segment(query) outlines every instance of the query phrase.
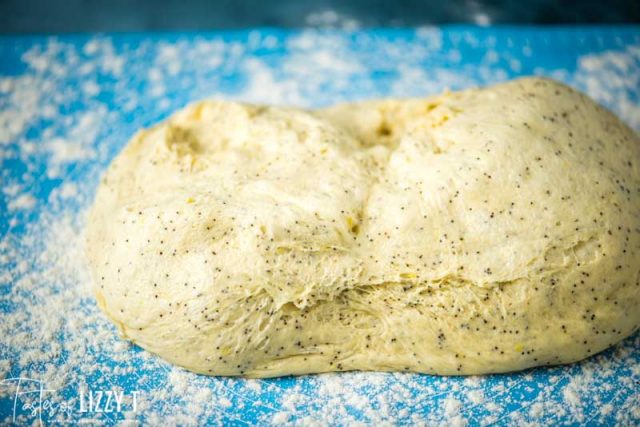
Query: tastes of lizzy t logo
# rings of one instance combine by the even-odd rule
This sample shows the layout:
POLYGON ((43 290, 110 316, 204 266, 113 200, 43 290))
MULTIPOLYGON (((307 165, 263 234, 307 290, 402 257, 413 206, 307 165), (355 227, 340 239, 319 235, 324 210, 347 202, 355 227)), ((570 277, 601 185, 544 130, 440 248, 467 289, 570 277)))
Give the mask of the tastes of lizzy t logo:
MULTIPOLYGON (((1 381, 0 386, 5 390, 0 390, 0 409, 12 411, 12 422, 21 424, 28 420, 36 420, 42 425, 45 421, 67 422, 87 418, 95 420, 102 414, 111 414, 126 411, 137 412, 138 391, 134 391, 127 394, 122 390, 110 389, 93 390, 85 386, 78 386, 75 390, 69 383, 63 389, 50 389, 42 380, 20 377, 18 378, 8 378, 1 381), (7 394, 12 401, 7 402, 7 394)), ((7 414, 0 414, 0 420, 7 414)))

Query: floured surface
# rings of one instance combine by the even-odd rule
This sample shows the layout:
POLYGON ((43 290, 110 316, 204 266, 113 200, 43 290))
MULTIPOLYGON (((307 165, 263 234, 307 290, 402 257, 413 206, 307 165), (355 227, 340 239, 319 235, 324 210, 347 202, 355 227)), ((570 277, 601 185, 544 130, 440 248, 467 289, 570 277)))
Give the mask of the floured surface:
MULTIPOLYGON (((12 295, 2 302, 7 321, 3 323, 2 371, 9 377, 41 378, 49 387, 61 389, 51 397, 59 402, 77 395, 78 383, 97 389, 140 390, 142 396, 136 413, 98 414, 70 413, 72 419, 99 417, 108 421, 128 416, 157 423, 169 414, 176 421, 187 419, 259 422, 332 422, 402 420, 409 422, 526 421, 542 423, 561 420, 634 423, 638 421, 638 338, 628 339, 614 350, 570 368, 541 369, 522 374, 469 379, 393 374, 347 374, 262 381, 202 378, 175 369, 113 339, 115 330, 102 317, 84 286, 87 277, 78 248, 84 213, 93 192, 84 182, 97 182, 98 174, 136 129, 147 125, 190 100, 209 95, 224 95, 252 101, 310 105, 327 104, 329 100, 438 93, 444 85, 456 88, 498 81, 521 74, 542 73, 567 81, 605 103, 638 130, 638 49, 632 35, 589 34, 562 51, 576 51, 576 57, 531 57, 568 42, 529 33, 499 34, 454 31, 422 30, 415 33, 390 33, 374 40, 367 36, 259 33, 244 37, 158 40, 140 43, 138 39, 76 40, 53 43, 41 40, 22 40, 13 48, 2 47, 12 77, 0 81, 3 99, 2 138, 21 143, 2 145, 3 159, 12 169, 3 168, 5 203, 3 258, 3 294, 12 295), (370 48, 374 45, 393 59, 394 72, 384 74, 388 63, 379 63, 370 48), (19 57, 30 49, 24 59, 29 65, 20 65, 19 57), (485 54, 479 44, 495 46, 485 54)), ((2 414, 11 417, 12 401, 9 396, 0 403, 2 414)), ((51 418, 65 419, 60 411, 51 418)), ((34 419, 23 411, 23 419, 34 419)))

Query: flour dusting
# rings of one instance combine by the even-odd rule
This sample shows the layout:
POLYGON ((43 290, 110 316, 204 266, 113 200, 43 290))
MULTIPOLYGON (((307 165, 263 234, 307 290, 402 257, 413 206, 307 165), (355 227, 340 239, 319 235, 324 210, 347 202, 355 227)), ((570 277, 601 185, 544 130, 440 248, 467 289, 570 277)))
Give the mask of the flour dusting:
MULTIPOLYGON (((291 32, 271 31, 145 38, 141 36, 38 38, 9 52, 7 39, 0 41, 0 59, 20 64, 17 74, 0 66, 0 153, 2 189, 0 206, 0 423, 33 423, 40 417, 47 422, 86 422, 165 425, 233 424, 314 425, 489 425, 571 423, 632 425, 640 423, 640 336, 631 337, 612 349, 576 365, 485 377, 449 378, 400 373, 346 373, 263 380, 202 377, 174 367, 117 337, 117 331, 95 306, 83 252, 85 216, 103 169, 137 129, 152 124, 188 102, 205 97, 221 97, 256 102, 318 106, 345 100, 391 96, 418 96, 498 82, 523 74, 540 74, 557 78, 582 90, 611 109, 636 130, 640 130, 640 38, 611 39, 609 51, 595 48, 578 53, 564 63, 541 65, 537 58, 560 41, 545 41, 542 34, 526 40, 459 29, 424 28, 394 32, 357 32, 358 23, 329 11, 319 11, 306 19, 313 25, 326 29, 291 32), (28 378, 47 385, 49 408, 38 413, 20 405, 14 415, 15 378, 28 378), (81 412, 82 397, 97 389, 123 393, 120 412, 81 412)), ((34 399, 25 395, 20 402, 34 404, 34 399)))

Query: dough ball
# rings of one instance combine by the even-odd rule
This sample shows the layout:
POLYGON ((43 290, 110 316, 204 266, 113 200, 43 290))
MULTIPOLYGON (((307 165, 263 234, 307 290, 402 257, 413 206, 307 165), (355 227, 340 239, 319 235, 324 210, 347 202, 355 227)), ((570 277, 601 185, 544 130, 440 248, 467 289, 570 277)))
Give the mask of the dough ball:
POLYGON ((605 349, 636 331, 640 324, 640 138, 613 115, 573 89, 550 80, 529 78, 489 87, 422 99, 368 101, 313 111, 216 101, 194 103, 151 129, 140 131, 111 165, 101 183, 87 224, 88 251, 99 306, 118 327, 123 337, 173 363, 202 374, 262 377, 344 370, 411 371, 438 374, 478 374, 513 371, 540 365, 574 362, 605 349))

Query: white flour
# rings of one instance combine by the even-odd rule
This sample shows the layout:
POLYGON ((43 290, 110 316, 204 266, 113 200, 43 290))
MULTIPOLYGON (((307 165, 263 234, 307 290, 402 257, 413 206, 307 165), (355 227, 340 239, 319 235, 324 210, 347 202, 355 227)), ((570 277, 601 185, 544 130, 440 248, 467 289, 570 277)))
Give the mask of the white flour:
MULTIPOLYGON (((118 339, 114 328, 94 306, 83 253, 82 223, 102 169, 136 129, 150 124, 189 101, 211 95, 282 104, 321 105, 344 99, 386 96, 417 96, 503 80, 522 70, 527 58, 540 54, 527 44, 510 55, 500 54, 493 37, 480 41, 465 33, 450 33, 447 48, 439 29, 424 28, 408 39, 379 38, 366 33, 306 32, 287 35, 254 33, 232 40, 213 36, 155 42, 122 35, 125 44, 116 48, 109 38, 98 37, 79 44, 51 39, 29 48, 21 59, 25 69, 18 74, 0 76, 0 161, 15 165, 0 172, 8 226, 0 242, 0 378, 36 378, 55 391, 46 396, 55 405, 71 399, 78 405, 77 390, 125 390, 124 410, 113 413, 46 412, 42 418, 51 421, 76 420, 126 423, 141 419, 150 424, 246 423, 314 425, 323 424, 384 424, 447 425, 573 422, 597 424, 611 420, 624 424, 640 423, 640 337, 630 338, 610 352, 569 368, 555 368, 506 376, 443 378, 408 374, 348 373, 273 380, 239 380, 202 377, 180 370, 118 339), (472 65, 463 60, 465 48, 481 52, 480 64, 472 65), (134 412, 132 390, 138 390, 134 412)), ((636 130, 640 130, 640 43, 636 45, 579 57, 576 70, 536 68, 534 72, 557 77, 582 89, 611 108, 636 130)), ((12 420, 15 383, 0 385, 0 423, 12 420)), ((351 26, 348 20, 322 12, 307 19, 321 26, 351 26)), ((19 410, 17 422, 31 422, 38 417, 19 410)))

